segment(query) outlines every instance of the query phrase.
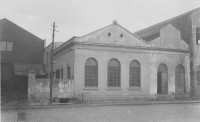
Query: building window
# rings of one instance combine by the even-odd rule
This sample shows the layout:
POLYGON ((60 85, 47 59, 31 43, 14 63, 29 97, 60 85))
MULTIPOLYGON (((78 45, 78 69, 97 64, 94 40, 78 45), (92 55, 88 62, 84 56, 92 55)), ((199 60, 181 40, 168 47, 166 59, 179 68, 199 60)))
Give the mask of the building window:
POLYGON ((0 51, 13 51, 13 42, 0 41, 0 51))
POLYGON ((200 64, 197 69, 197 84, 200 84, 200 64))
POLYGON ((48 78, 49 77, 47 72, 46 74, 46 78, 48 78))
POLYGON ((120 38, 123 38, 124 35, 122 34, 120 34, 120 38))
POLYGON ((108 33, 108 37, 111 37, 111 33, 109 31, 108 33))
POLYGON ((200 28, 198 28, 200 27, 196 28, 196 41, 199 46, 200 44, 200 28))
POLYGON ((110 87, 120 87, 121 86, 120 81, 120 62, 116 59, 112 59, 108 62, 107 73, 107 79, 108 77, 107 86, 110 87))
POLYGON ((53 79, 55 79, 55 72, 53 72, 53 79))
POLYGON ((63 79, 63 68, 61 68, 61 79, 63 79))
POLYGON ((70 66, 68 64, 67 69, 67 79, 70 79, 70 66))
POLYGON ((49 53, 47 51, 46 63, 47 67, 49 62, 49 60, 48 62, 49 58, 49 53))
POLYGON ((98 64, 96 60, 97 59, 92 58, 88 58, 85 63, 85 87, 98 87, 98 64))
POLYGON ((60 70, 56 70, 56 79, 60 79, 60 70))
POLYGON ((135 86, 140 87, 140 83, 141 85, 140 80, 140 63, 138 61, 134 60, 130 63, 129 72, 129 85, 130 87, 134 87, 135 86))

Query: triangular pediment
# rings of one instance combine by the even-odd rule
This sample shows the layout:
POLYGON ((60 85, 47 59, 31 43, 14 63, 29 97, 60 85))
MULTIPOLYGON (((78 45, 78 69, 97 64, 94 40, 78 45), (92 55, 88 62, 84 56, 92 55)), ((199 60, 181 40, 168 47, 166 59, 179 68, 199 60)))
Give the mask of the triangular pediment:
POLYGON ((125 29, 121 26, 116 23, 114 23, 108 26, 91 33, 85 36, 79 38, 77 41, 81 42, 92 43, 105 44, 121 45, 138 46, 142 46, 146 47, 147 45, 144 41, 134 35, 125 29))

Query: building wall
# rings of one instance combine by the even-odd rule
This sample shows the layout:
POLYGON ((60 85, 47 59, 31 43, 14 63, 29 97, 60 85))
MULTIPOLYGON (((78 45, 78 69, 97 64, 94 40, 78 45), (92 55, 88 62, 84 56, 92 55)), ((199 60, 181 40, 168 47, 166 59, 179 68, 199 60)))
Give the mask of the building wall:
POLYGON ((175 93, 175 68, 178 64, 182 64, 184 66, 186 75, 185 76, 187 93, 191 92, 190 91, 189 74, 189 54, 187 53, 174 52, 157 50, 148 50, 130 49, 132 48, 127 49, 122 47, 121 48, 107 47, 92 46, 82 45, 76 45, 75 48, 75 53, 74 76, 74 89, 76 93, 83 93, 87 97, 91 97, 91 99, 99 99, 96 97, 104 98, 114 96, 135 96, 150 95, 157 94, 157 69, 159 64, 164 63, 168 68, 168 93, 171 94, 175 93), (121 66, 121 88, 112 89, 107 87, 107 67, 108 61, 113 58, 119 59, 121 66), (98 63, 98 88, 84 88, 85 70, 85 61, 91 57, 96 59, 98 63), (129 65, 132 60, 139 60, 141 67, 141 88, 136 87, 131 89, 129 86, 129 65))
POLYGON ((6 19, 2 19, 1 21, 0 19, 0 32, 1 36, 0 37, 0 41, 9 42, 13 42, 13 50, 8 52, 6 51, 2 51, 1 57, 2 63, 12 63, 16 62, 21 63, 33 63, 38 64, 36 63, 42 64, 43 62, 43 54, 44 44, 44 40, 41 39, 32 34, 25 30, 13 23, 6 19))
POLYGON ((198 83, 197 82, 197 67, 200 66, 200 45, 197 45, 196 40, 196 28, 199 27, 200 29, 200 10, 197 11, 191 14, 193 15, 191 15, 192 21, 192 38, 191 38, 193 42, 194 52, 194 68, 195 72, 194 70, 195 74, 194 73, 195 77, 194 82, 194 87, 197 87, 197 94, 200 95, 200 84, 198 83))
POLYGON ((57 54, 54 58, 54 63, 55 61, 53 68, 53 72, 56 72, 56 70, 61 70, 59 69, 63 68, 63 79, 66 80, 73 80, 74 74, 74 52, 73 47, 71 47, 67 49, 58 55, 57 54), (70 79, 67 78, 68 71, 67 69, 68 65, 70 68, 70 79))
POLYGON ((2 70, 6 71, 7 72, 2 72, 1 82, 2 84, 2 88, 1 92, 6 94, 10 92, 20 92, 27 93, 28 85, 27 87, 28 81, 27 76, 16 76, 14 70, 15 70, 14 65, 14 63, 34 64, 38 64, 42 65, 43 63, 43 57, 44 45, 45 41, 39 38, 27 31, 17 25, 6 19, 1 19, 0 22, 0 40, 1 62, 2 70), (5 47, 6 42, 11 44, 9 49, 8 51, 5 47), (6 73, 9 73, 10 77, 8 78, 6 73))
MULTIPOLYGON (((45 69, 45 73, 49 75, 47 76, 50 77, 49 73, 50 75, 51 65, 51 54, 52 44, 49 44, 44 50, 43 64, 44 64, 45 69)), ((58 47, 64 43, 62 42, 54 42, 54 50, 58 47)))

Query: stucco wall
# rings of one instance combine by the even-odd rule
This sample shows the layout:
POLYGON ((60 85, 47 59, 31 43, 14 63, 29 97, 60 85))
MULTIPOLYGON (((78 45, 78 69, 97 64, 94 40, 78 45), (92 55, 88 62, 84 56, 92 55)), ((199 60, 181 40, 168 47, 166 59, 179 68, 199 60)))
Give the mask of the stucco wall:
MULTIPOLYGON (((28 80, 28 96, 29 100, 49 100, 50 94, 50 87, 49 85, 50 79, 41 79, 35 78, 35 74, 33 73, 29 73, 28 80)), ((69 80, 53 80, 53 84, 52 97, 55 98, 69 98, 73 96, 73 91, 72 93, 73 87, 73 85, 71 81, 69 80)))
MULTIPOLYGON (((52 44, 49 44, 44 50, 43 63, 45 67, 45 73, 46 73, 50 74, 51 66, 50 62, 51 64, 51 54, 52 44)), ((62 44, 65 42, 54 42, 54 50, 62 44)), ((50 78, 50 75, 49 76, 50 78)))
POLYGON ((54 58, 54 64, 53 69, 54 73, 57 69, 59 69, 63 68, 63 79, 66 80, 67 80, 67 71, 68 73, 67 68, 67 66, 70 66, 70 71, 71 69, 70 74, 70 80, 73 80, 74 74, 74 52, 73 47, 71 47, 67 49, 58 55, 57 54, 54 58))
POLYGON ((157 94, 157 68, 159 64, 163 63, 167 65, 168 69, 168 93, 171 94, 175 92, 175 68, 178 64, 182 64, 184 66, 186 74, 185 76, 187 91, 188 92, 190 91, 189 74, 189 54, 187 53, 174 52, 157 50, 145 50, 126 48, 102 47, 94 46, 80 45, 75 46, 75 51, 74 78, 75 76, 74 83, 74 88, 75 92, 80 93, 84 93, 85 96, 104 97, 104 98, 114 96, 137 96, 157 94), (107 67, 108 61, 113 58, 119 59, 121 66, 121 88, 117 89, 113 89, 107 88, 107 67), (96 59, 98 63, 98 88, 84 88, 85 70, 85 63, 86 59, 92 57, 96 59), (141 88, 129 88, 129 65, 132 60, 139 60, 141 67, 141 88))
MULTIPOLYGON (((194 43, 193 42, 194 46, 194 61, 195 73, 197 70, 197 68, 200 64, 200 45, 197 45, 196 42, 196 28, 199 27, 200 27, 200 10, 197 11, 191 15, 192 19, 192 39, 194 43)), ((200 84, 197 84, 197 93, 200 97, 200 84)), ((197 81, 197 74, 195 74, 195 84, 197 81)))

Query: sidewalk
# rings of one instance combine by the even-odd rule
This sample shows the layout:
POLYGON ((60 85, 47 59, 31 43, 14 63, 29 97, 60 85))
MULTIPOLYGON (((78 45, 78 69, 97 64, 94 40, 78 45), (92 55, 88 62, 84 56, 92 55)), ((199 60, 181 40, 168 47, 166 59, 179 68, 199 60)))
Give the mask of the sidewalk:
POLYGON ((195 104, 200 103, 200 100, 198 99, 191 99, 187 100, 183 99, 179 99, 177 100, 164 101, 160 100, 135 100, 111 101, 86 101, 79 103, 63 103, 53 102, 51 105, 50 103, 46 101, 46 102, 37 103, 31 102, 33 103, 16 102, 5 104, 2 107, 1 105, 1 110, 10 110, 27 109, 39 109, 52 108, 67 107, 65 108, 74 107, 86 107, 103 106, 119 106, 136 105, 145 105, 162 104, 195 104))

